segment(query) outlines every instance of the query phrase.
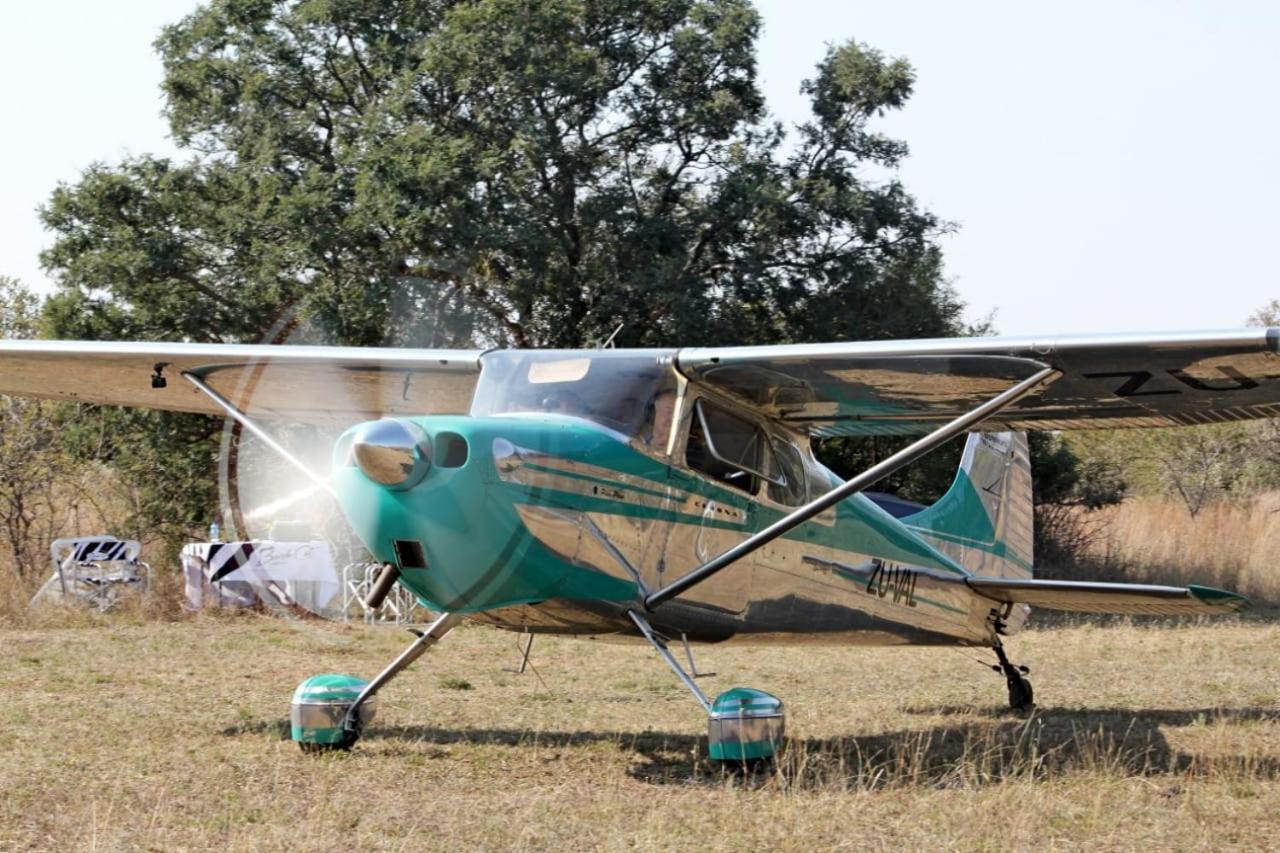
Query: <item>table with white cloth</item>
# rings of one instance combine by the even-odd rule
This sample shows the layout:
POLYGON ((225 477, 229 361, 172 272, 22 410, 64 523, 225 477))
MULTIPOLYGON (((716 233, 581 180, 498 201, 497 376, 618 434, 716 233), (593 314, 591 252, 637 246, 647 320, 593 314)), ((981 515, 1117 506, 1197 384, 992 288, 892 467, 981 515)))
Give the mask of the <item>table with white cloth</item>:
POLYGON ((315 613, 324 612, 341 588, 328 543, 322 540, 304 541, 245 541, 188 543, 181 551, 187 606, 196 611, 204 607, 246 607, 261 604, 269 606, 298 606, 315 613))

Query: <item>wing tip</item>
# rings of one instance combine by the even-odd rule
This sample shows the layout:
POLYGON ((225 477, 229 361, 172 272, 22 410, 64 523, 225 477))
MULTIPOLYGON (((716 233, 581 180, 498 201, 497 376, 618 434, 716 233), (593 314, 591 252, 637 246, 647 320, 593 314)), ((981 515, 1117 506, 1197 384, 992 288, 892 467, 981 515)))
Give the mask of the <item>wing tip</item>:
POLYGON ((1194 585, 1188 585, 1187 589, 1194 598, 1206 605, 1228 612, 1238 612, 1250 608, 1253 604, 1248 598, 1237 593, 1206 586, 1194 585))

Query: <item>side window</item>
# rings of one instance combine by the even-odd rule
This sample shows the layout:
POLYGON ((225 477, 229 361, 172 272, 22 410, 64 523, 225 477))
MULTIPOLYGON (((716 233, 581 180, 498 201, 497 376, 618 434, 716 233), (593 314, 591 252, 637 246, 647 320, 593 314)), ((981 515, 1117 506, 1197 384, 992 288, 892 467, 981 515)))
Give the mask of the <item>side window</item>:
POLYGON ((787 506, 801 506, 807 501, 807 478, 803 459, 799 450, 783 437, 779 437, 773 442, 783 483, 769 482, 768 495, 771 500, 787 506))
POLYGON ((778 473, 768 438, 759 426, 700 398, 696 404, 686 451, 686 460, 690 467, 728 484, 753 494, 757 491, 760 478, 773 482, 783 482, 778 473))
POLYGON ((842 480, 811 457, 807 470, 810 491, 816 497, 831 490, 841 484, 842 480))
MULTIPOLYGON (((810 453, 805 458, 805 465, 810 499, 815 499, 839 485, 842 481, 818 462, 810 453)), ((814 518, 816 522, 828 525, 834 524, 837 517, 837 509, 833 506, 814 518)))

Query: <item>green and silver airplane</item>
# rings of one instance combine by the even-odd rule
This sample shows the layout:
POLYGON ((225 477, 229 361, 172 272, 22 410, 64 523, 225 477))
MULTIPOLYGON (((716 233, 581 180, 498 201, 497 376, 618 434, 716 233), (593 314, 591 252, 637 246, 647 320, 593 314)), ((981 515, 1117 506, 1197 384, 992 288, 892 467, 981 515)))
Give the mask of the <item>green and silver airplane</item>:
POLYGON ((375 693, 463 619, 521 632, 637 639, 653 646, 707 712, 711 758, 738 761, 771 757, 783 736, 783 704, 765 691, 738 687, 710 700, 667 646, 676 642, 758 642, 983 646, 993 648, 1014 709, 1032 706, 1032 685, 1006 655, 1002 641, 1022 628, 1031 607, 1120 614, 1217 614, 1240 610, 1247 600, 1219 589, 1042 580, 1033 577, 1031 472, 1024 430, 1186 425, 1280 416, 1280 329, 1039 339, 991 338, 667 350, 477 351, 50 341, 0 343, 0 393, 228 415, 335 495, 350 525, 384 569, 369 599, 373 607, 398 583, 441 616, 372 681, 332 673, 304 681, 293 698, 293 737, 307 751, 351 747, 370 718, 375 693), (897 518, 864 493, 871 485, 955 437, 967 433, 962 462, 950 490, 934 505, 897 518), (810 442, 825 436, 919 435, 907 448, 846 482, 817 463, 810 442), (281 421, 345 426, 327 475, 307 470, 270 432, 281 421))

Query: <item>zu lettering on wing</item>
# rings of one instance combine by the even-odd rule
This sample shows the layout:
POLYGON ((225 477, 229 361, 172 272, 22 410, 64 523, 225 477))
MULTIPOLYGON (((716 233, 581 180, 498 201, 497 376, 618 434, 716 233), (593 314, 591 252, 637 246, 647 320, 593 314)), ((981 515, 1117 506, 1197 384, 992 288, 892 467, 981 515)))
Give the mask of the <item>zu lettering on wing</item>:
POLYGON ((918 573, 898 565, 874 559, 873 564, 874 568, 866 586, 866 592, 883 599, 891 595, 894 603, 900 603, 910 607, 916 607, 915 590, 918 573))
MULTIPOLYGON (((1193 376, 1180 369, 1169 369, 1164 372, 1184 386, 1195 391, 1221 392, 1248 391, 1258 387, 1260 383, 1229 365, 1216 367, 1223 380, 1210 382, 1193 376)), ((1145 370, 1082 374, 1085 379, 1125 378, 1124 382, 1112 389, 1115 395, 1124 398, 1148 396, 1159 396, 1183 393, 1182 388, 1170 388, 1142 390, 1157 375, 1145 370)))

